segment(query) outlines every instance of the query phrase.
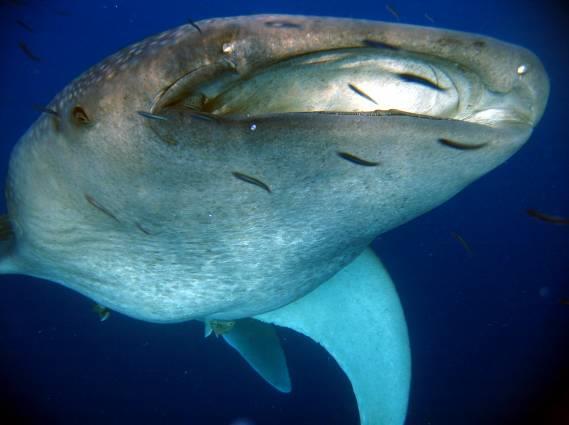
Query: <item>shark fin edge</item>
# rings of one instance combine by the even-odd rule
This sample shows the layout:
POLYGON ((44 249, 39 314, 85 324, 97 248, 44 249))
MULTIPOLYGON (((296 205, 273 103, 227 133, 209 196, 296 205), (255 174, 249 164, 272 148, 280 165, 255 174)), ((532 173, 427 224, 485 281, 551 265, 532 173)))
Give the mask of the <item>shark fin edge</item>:
POLYGON ((259 320, 290 328, 307 336, 322 345, 336 360, 351 382, 356 398, 362 425, 403 425, 406 416, 411 376, 410 351, 406 323, 397 293, 389 276, 380 261, 371 249, 367 249, 349 265, 305 297, 277 310, 257 316, 259 320))
POLYGON ((279 339, 274 326, 254 319, 242 319, 236 321, 233 327, 228 331, 221 334, 225 341, 240 354, 255 371, 267 382, 279 391, 288 394, 291 390, 291 382, 285 356, 279 339))

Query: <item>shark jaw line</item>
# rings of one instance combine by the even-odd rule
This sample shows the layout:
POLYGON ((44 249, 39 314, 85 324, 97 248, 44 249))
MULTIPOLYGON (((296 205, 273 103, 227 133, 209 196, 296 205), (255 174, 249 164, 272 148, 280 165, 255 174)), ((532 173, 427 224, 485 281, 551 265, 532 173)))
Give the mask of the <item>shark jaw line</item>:
POLYGON ((521 124, 533 127, 539 118, 532 110, 531 96, 517 85, 509 91, 502 93, 493 90, 484 83, 483 78, 465 66, 443 58, 399 49, 369 47, 365 46, 311 52, 290 57, 241 73, 237 65, 228 58, 192 70, 162 89, 155 97, 150 109, 154 114, 160 114, 170 107, 183 107, 203 116, 225 118, 245 117, 252 119, 261 116, 292 113, 321 113, 374 116, 409 116, 421 119, 437 119, 467 122, 492 127, 501 127, 521 124))

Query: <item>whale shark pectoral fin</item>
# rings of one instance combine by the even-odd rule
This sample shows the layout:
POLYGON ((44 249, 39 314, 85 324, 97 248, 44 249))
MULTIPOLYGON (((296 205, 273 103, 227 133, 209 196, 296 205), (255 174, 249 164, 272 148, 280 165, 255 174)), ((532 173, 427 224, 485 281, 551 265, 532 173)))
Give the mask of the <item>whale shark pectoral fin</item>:
POLYGON ((410 351, 406 323, 397 293, 389 276, 382 264, 370 248, 349 265, 308 295, 280 309, 257 316, 259 320, 290 328, 306 335, 322 345, 335 359, 350 379, 357 401, 362 425, 402 425, 405 419, 409 394, 411 370, 410 351))
POLYGON ((288 394, 291 390, 291 382, 285 356, 274 326, 254 319, 242 319, 236 321, 231 330, 221 333, 223 337, 231 347, 238 351, 254 370, 270 384, 278 390, 288 394))

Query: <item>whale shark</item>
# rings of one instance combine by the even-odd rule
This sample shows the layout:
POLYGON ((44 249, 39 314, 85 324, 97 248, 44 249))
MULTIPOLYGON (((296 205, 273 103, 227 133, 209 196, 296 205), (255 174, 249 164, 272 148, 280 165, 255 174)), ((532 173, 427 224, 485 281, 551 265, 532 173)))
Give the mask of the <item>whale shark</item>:
POLYGON ((240 353, 261 377, 283 394, 293 390, 285 355, 279 341, 278 327, 289 328, 307 336, 327 349, 348 377, 356 397, 361 425, 401 425, 405 422, 411 381, 411 354, 406 322, 396 288, 383 264, 368 246, 377 236, 435 208, 511 157, 528 139, 543 114, 549 93, 548 77, 539 59, 526 49, 485 36, 441 29, 354 19, 278 15, 257 15, 203 20, 166 31, 120 50, 76 78, 50 102, 13 148, 5 190, 7 214, 0 216, 0 274, 25 274, 61 284, 92 299, 107 316, 110 310, 141 320, 166 324, 194 320, 203 321, 205 337, 214 333, 240 353))

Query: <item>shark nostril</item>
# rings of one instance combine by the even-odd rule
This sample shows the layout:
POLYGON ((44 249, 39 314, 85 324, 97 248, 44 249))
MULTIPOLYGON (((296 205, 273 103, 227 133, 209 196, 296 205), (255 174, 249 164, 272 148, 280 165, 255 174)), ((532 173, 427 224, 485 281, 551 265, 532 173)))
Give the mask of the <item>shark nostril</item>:
POLYGON ((91 121, 89 117, 85 111, 81 106, 77 106, 73 108, 71 115, 72 119, 74 123, 81 126, 88 125, 92 122, 91 121))

